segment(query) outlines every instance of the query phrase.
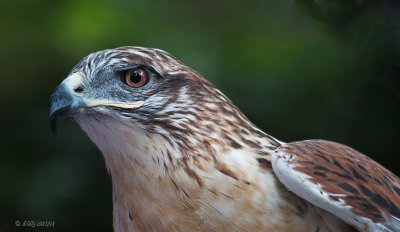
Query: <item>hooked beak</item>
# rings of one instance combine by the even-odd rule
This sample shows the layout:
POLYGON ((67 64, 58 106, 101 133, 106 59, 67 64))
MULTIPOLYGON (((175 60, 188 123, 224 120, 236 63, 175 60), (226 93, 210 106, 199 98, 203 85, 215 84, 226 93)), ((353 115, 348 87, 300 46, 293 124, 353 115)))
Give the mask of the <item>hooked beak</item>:
POLYGON ((89 108, 97 106, 110 106, 125 109, 133 109, 141 107, 144 103, 143 101, 127 102, 122 102, 99 99, 94 99, 88 98, 83 95, 85 88, 83 81, 83 75, 78 72, 71 75, 64 80, 56 89, 51 96, 50 101, 49 109, 49 113, 50 125, 53 133, 57 133, 56 122, 58 117, 66 117, 78 114, 83 112, 85 108, 89 108))
POLYGON ((77 113, 80 109, 85 107, 86 104, 81 94, 84 88, 83 81, 82 83, 83 76, 79 73, 74 73, 64 80, 56 89, 51 96, 50 101, 49 109, 49 113, 50 125, 53 133, 57 133, 56 126, 57 117, 62 116, 70 116, 77 113))

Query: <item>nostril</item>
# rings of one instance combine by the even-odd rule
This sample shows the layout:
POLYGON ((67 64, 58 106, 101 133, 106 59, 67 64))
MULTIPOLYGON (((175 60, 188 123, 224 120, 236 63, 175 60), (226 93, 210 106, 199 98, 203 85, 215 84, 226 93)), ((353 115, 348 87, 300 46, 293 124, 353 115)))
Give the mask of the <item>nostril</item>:
POLYGON ((74 91, 74 92, 78 93, 82 93, 84 89, 83 88, 82 86, 79 86, 75 88, 74 91))

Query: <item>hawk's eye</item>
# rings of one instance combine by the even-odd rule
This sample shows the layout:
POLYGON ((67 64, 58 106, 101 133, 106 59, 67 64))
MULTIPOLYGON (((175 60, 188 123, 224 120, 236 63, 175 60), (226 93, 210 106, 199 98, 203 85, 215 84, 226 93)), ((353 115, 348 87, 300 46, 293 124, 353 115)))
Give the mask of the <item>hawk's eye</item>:
POLYGON ((125 83, 131 87, 136 88, 138 88, 144 86, 148 81, 148 76, 146 72, 141 68, 135 68, 137 69, 130 70, 125 73, 124 79, 125 83))

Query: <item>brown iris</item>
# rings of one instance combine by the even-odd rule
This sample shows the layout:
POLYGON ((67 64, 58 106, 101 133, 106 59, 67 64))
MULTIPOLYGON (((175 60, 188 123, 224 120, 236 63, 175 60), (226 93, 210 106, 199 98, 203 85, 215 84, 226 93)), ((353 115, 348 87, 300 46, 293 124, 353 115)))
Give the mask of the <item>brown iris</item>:
POLYGON ((126 84, 130 86, 130 87, 137 88, 144 86, 148 81, 148 77, 146 72, 141 68, 137 68, 137 69, 130 70, 125 73, 125 80, 126 84))

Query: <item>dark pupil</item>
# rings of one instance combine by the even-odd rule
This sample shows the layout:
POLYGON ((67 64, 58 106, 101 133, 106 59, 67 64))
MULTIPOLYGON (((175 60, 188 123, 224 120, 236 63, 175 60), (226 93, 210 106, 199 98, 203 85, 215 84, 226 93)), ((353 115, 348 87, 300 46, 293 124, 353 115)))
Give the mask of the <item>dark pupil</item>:
POLYGON ((134 72, 133 72, 130 78, 132 83, 138 83, 140 82, 142 77, 141 76, 140 72, 136 71, 134 72))

